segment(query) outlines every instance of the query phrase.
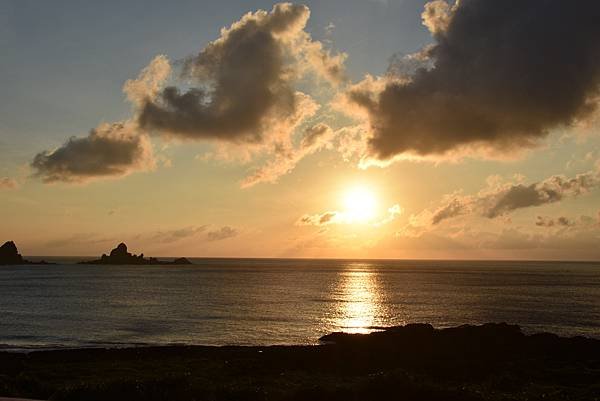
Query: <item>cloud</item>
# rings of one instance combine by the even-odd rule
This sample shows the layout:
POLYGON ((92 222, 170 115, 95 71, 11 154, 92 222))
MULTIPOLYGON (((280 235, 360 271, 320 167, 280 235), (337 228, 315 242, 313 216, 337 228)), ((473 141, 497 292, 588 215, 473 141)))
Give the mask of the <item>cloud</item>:
POLYGON ((404 210, 400 205, 396 204, 387 209, 387 216, 380 220, 372 224, 376 227, 382 226, 387 224, 393 221, 404 213, 404 210))
POLYGON ((518 209, 558 202, 566 198, 576 197, 586 193, 595 188, 600 184, 600 172, 597 170, 593 170, 586 173, 579 174, 572 178, 568 178, 561 175, 556 175, 539 182, 528 185, 518 184, 511 184, 499 187, 496 191, 492 191, 481 195, 477 201, 483 205, 482 209, 484 217, 494 218, 518 209))
POLYGON ((126 176, 136 171, 143 171, 153 169, 155 165, 151 143, 146 136, 138 134, 134 126, 129 122, 120 122, 109 124, 103 124, 93 130, 85 137, 73 137, 60 147, 52 151, 46 151, 36 154, 30 166, 35 170, 34 176, 40 178, 46 183, 60 182, 81 183, 100 178, 110 178, 126 176))
POLYGON ((0 177, 0 190, 5 189, 9 190, 18 188, 18 184, 16 180, 8 177, 0 177))
POLYGON ((330 37, 333 33, 336 27, 336 26, 333 22, 329 22, 324 28, 324 30, 325 36, 330 37))
MULTIPOLYGON (((597 244, 600 239, 600 226, 594 221, 590 222, 588 217, 582 216, 573 225, 556 229, 548 229, 531 231, 524 227, 504 227, 498 231, 491 227, 482 228, 477 226, 463 227, 456 229, 439 229, 435 231, 407 232, 401 231, 383 241, 381 245, 385 249, 428 250, 427 255, 448 258, 464 257, 469 258, 492 258, 505 257, 513 260, 521 258, 552 259, 598 259, 600 255, 597 244)), ((412 253, 402 253, 410 256, 412 253)))
MULTIPOLYGON (((129 175, 134 172, 154 169, 156 164, 150 140, 139 128, 133 119, 119 122, 101 124, 84 137, 72 137, 56 150, 39 152, 30 164, 35 171, 34 176, 40 178, 47 183, 60 182, 81 183, 100 178, 117 178, 129 175)), ((134 113, 138 113, 142 104, 156 95, 162 83, 170 73, 170 65, 165 56, 159 55, 152 60, 147 67, 142 70, 137 78, 126 82, 123 87, 123 91, 134 107, 134 113)))
POLYGON ((443 34, 444 32, 448 30, 453 15, 456 10, 458 3, 453 7, 450 6, 447 1, 441 0, 436 0, 425 4, 425 9, 422 15, 423 26, 424 24, 433 35, 443 34))
POLYGON ((206 237, 208 241, 219 241, 234 237, 238 235, 238 231, 236 229, 229 226, 224 226, 219 229, 208 231, 206 237))
POLYGON ((306 129, 297 146, 281 147, 277 149, 275 157, 243 180, 241 184, 242 188, 247 188, 262 182, 274 183, 282 176, 293 170, 297 163, 305 157, 331 145, 334 135, 333 131, 327 124, 319 123, 306 129))
MULTIPOLYGON (((296 225, 303 226, 324 226, 332 224, 350 224, 356 222, 355 218, 347 213, 342 211, 325 211, 327 212, 316 214, 306 214, 302 216, 297 220, 296 225)), ((387 209, 387 214, 379 220, 370 221, 366 223, 374 227, 380 227, 393 221, 405 211, 403 209, 400 205, 396 204, 387 209)))
POLYGON ((572 229, 576 227, 579 229, 582 228, 596 228, 600 227, 600 216, 595 216, 581 215, 576 218, 572 218, 561 216, 554 218, 546 216, 537 216, 535 223, 535 225, 539 227, 564 229, 567 228, 572 229))
MULTIPOLYGON (((175 64, 178 74, 174 74, 171 62, 163 55, 158 55, 142 70, 137 78, 125 82, 123 90, 132 107, 132 116, 129 120, 102 125, 92 130, 87 137, 71 138, 59 149, 38 153, 31 164, 37 176, 45 182, 82 182, 105 177, 121 177, 136 171, 148 170, 156 165, 147 134, 159 134, 163 139, 212 140, 216 146, 232 145, 243 149, 248 160, 260 154, 275 158, 243 181, 243 186, 251 186, 259 182, 272 182, 292 169, 299 160, 317 148, 294 147, 294 136, 298 128, 315 115, 320 106, 311 96, 295 89, 301 78, 308 75, 336 86, 346 80, 344 65, 345 53, 333 53, 320 42, 314 40, 304 29, 311 13, 306 6, 281 3, 275 5, 270 12, 261 10, 247 14, 227 28, 223 28, 219 38, 210 43, 198 54, 175 64)), ((225 153, 235 153, 229 147, 225 153)))
POLYGON ((431 217, 431 224, 435 225, 446 219, 458 216, 466 212, 467 210, 467 206, 463 199, 456 197, 448 197, 446 201, 439 208, 434 211, 431 217))
POLYGON ((555 219, 553 218, 542 216, 537 216, 536 220, 535 225, 541 227, 569 227, 575 225, 575 222, 567 218, 568 217, 561 216, 555 219))
POLYGON ((466 152, 506 157, 516 150, 535 146, 554 128, 567 126, 590 117, 596 108, 600 87, 600 27, 595 18, 600 12, 600 2, 568 2, 560 0, 516 2, 463 0, 451 6, 442 0, 427 3, 422 21, 432 33, 434 43, 419 53, 419 57, 427 60, 409 76, 388 76, 377 79, 370 77, 349 89, 344 98, 347 112, 366 117, 370 126, 367 157, 377 160, 390 160, 400 157, 458 157, 466 152))
POLYGON ((310 215, 311 214, 305 214, 297 221, 296 225, 309 225, 320 226, 327 225, 342 221, 342 213, 335 211, 328 211, 323 213, 310 215))
POLYGON ((200 233, 205 232, 207 228, 206 224, 202 226, 193 226, 177 229, 165 231, 160 231, 155 234, 153 238, 156 241, 163 243, 171 243, 179 241, 184 239, 193 237, 200 233))
POLYGON ((160 92, 165 82, 171 73, 171 66, 166 56, 162 55, 158 55, 142 70, 136 79, 127 80, 123 86, 123 92, 126 94, 127 98, 135 108, 137 112, 149 101, 155 98, 160 92))
POLYGON ((68 237, 56 239, 51 240, 45 243, 47 246, 55 248, 61 248, 66 246, 70 246, 91 245, 104 243, 109 242, 114 242, 114 238, 103 237, 99 237, 97 233, 80 233, 68 237))
POLYGON ((307 95, 295 90, 292 85, 302 72, 309 71, 336 83, 342 79, 344 54, 332 55, 317 41, 313 41, 304 29, 311 11, 305 6, 282 3, 275 5, 270 12, 262 11, 248 13, 228 28, 222 29, 220 37, 206 46, 199 54, 186 60, 181 77, 190 81, 193 86, 184 91, 174 86, 165 87, 155 98, 149 97, 141 109, 138 121, 143 128, 158 131, 168 137, 187 139, 213 139, 239 144, 255 144, 267 142, 274 137, 285 141, 300 122, 315 111, 300 110, 307 105, 306 99, 307 95))
POLYGON ((409 224, 415 227, 424 227, 437 225, 444 221, 463 215, 477 215, 491 219, 506 215, 516 210, 559 202, 565 199, 577 197, 587 193, 600 186, 600 166, 594 169, 570 178, 560 175, 555 175, 541 181, 526 185, 520 182, 501 183, 494 179, 488 181, 488 186, 475 195, 464 195, 459 192, 444 196, 439 207, 432 210, 426 209, 417 215, 413 215, 409 224))

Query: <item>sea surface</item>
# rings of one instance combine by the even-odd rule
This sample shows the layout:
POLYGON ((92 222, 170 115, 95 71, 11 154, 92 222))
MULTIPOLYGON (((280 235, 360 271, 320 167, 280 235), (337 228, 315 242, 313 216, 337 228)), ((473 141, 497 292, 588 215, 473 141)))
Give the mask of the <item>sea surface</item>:
POLYGON ((526 332, 548 331, 563 335, 581 335, 600 338, 600 263, 538 262, 306 260, 290 259, 193 259, 194 266, 97 266, 66 264, 39 266, 0 266, 0 349, 21 350, 73 347, 113 347, 173 344, 225 345, 315 344, 320 336, 335 331, 368 332, 380 327, 423 321, 441 327, 489 322, 506 322, 520 324, 526 332))

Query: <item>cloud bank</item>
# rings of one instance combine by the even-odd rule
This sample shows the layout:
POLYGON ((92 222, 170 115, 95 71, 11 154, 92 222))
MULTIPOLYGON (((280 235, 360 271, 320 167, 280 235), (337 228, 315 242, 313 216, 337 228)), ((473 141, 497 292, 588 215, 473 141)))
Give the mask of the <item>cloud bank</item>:
MULTIPOLYGON (((171 65, 165 56, 158 56, 133 80, 126 81, 123 89, 134 110, 131 120, 98 126, 86 137, 72 138, 56 150, 37 153, 31 165, 43 182, 84 182, 95 178, 120 177, 155 166, 148 134, 158 135, 165 140, 208 140, 219 146, 232 144, 244 149, 250 160, 260 152, 262 164, 241 181, 242 188, 273 181, 292 170, 301 159, 331 145, 338 137, 337 149, 347 161, 356 151, 365 156, 360 166, 406 157, 445 158, 470 154, 504 155, 539 144, 551 129, 586 120, 595 110, 600 93, 600 26, 594 17, 600 13, 600 3, 590 1, 534 0, 528 2, 465 0, 452 4, 438 0, 426 4, 422 17, 435 42, 414 54, 394 58, 385 77, 369 77, 345 90, 334 103, 346 113, 363 118, 363 124, 333 131, 316 117, 320 106, 311 96, 296 89, 300 79, 309 75, 315 81, 326 81, 335 87, 347 81, 344 69, 345 53, 334 54, 305 32, 310 10, 305 6, 279 2, 269 11, 251 12, 221 31, 220 36, 183 62, 171 65)), ((503 208, 510 208, 511 197, 535 196, 530 188, 516 188, 493 213, 504 214, 503 208)), ((462 205, 456 202, 439 211, 438 220, 461 213, 462 205)))
MULTIPOLYGON (((526 185, 522 183, 500 183, 490 179, 489 186, 475 195, 464 195, 457 193, 447 195, 443 198, 440 206, 432 210, 425 210, 412 218, 411 224, 418 227, 435 226, 447 220, 464 215, 476 215, 491 219, 503 216, 520 209, 541 206, 558 202, 585 194, 600 186, 600 167, 570 178, 560 175, 555 175, 541 181, 526 185)), ((550 221, 539 217, 536 225, 545 226, 555 223, 560 225, 564 221, 550 221)))
POLYGON ((463 0, 453 5, 439 0, 428 3, 422 17, 436 42, 411 58, 422 60, 422 66, 407 76, 391 75, 378 80, 371 77, 349 89, 344 100, 347 110, 366 115, 371 129, 367 156, 379 161, 404 156, 433 157, 449 156, 475 150, 500 155, 521 148, 534 146, 553 129, 586 119, 597 107, 597 99, 600 94, 600 24, 596 21, 600 11, 600 3, 594 1, 570 2, 560 0, 498 1, 463 0))

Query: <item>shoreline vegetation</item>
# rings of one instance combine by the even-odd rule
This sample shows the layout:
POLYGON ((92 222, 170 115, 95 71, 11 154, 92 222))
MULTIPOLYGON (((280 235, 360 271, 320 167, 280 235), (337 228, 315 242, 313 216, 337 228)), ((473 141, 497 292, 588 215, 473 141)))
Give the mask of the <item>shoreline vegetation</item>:
MULTIPOLYGON (((143 253, 139 255, 129 253, 126 244, 120 243, 116 248, 112 249, 109 255, 103 254, 100 259, 76 262, 79 264, 104 265, 187 265, 194 264, 186 258, 180 257, 169 261, 158 259, 153 257, 145 258, 143 253)), ((0 265, 10 265, 55 264, 44 261, 34 262, 26 260, 19 254, 18 249, 13 241, 6 241, 0 248, 0 265)))
POLYGON ((479 326, 463 326, 445 329, 435 329, 429 324, 414 324, 389 328, 369 334, 332 333, 321 338, 321 345, 305 346, 222 346, 172 346, 114 349, 81 349, 20 353, 0 352, 0 396, 22 397, 49 400, 77 400, 88 401, 111 400, 145 401, 160 400, 263 400, 399 400, 418 401, 547 400, 600 400, 600 340, 581 337, 564 338, 549 333, 526 335, 515 325, 490 323, 479 326))

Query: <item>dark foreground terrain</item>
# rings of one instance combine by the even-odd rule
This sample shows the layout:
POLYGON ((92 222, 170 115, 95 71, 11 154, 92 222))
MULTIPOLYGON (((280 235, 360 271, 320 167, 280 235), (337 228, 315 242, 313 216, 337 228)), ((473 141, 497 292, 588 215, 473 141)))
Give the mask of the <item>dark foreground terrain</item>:
POLYGON ((560 338, 551 334, 523 335, 517 325, 489 324, 481 326, 465 326, 435 331, 430 325, 413 325, 392 328, 368 335, 331 334, 322 338, 323 346, 223 347, 182 346, 120 349, 91 349, 33 352, 28 354, 0 353, 0 397, 8 396, 58 400, 145 400, 249 400, 417 400, 421 401, 486 400, 600 400, 600 341, 583 338, 560 338))

